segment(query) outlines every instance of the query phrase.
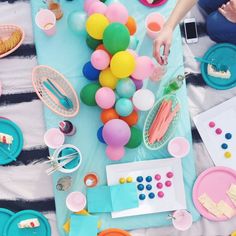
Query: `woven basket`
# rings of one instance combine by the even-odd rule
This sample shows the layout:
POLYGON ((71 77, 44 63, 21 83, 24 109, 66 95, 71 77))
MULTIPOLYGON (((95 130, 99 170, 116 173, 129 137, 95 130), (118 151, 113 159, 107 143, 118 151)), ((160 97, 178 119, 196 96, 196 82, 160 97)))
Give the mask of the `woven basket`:
POLYGON ((148 132, 151 126, 160 107, 163 101, 164 100, 169 99, 167 100, 172 100, 172 109, 179 103, 175 95, 166 95, 156 102, 154 106, 147 116, 146 120, 145 121, 143 132, 143 138, 145 146, 150 150, 157 150, 161 148, 169 141, 173 134, 175 130, 179 120, 180 114, 180 112, 177 113, 164 136, 161 141, 150 144, 149 141, 148 136, 148 132))
POLYGON ((0 25, 0 39, 4 40, 5 39, 9 38, 14 31, 19 30, 21 31, 22 35, 22 37, 19 43, 12 49, 3 54, 0 54, 0 58, 1 58, 5 57, 13 52, 20 47, 21 43, 22 44, 25 37, 25 34, 22 28, 16 25, 0 25))
POLYGON ((79 111, 79 101, 76 93, 73 87, 72 86, 64 76, 54 69, 50 67, 42 65, 35 67, 32 73, 32 80, 34 88, 38 96, 43 102, 47 107, 57 114, 62 116, 65 117, 74 117, 79 111), (72 101, 73 105, 73 109, 65 109, 58 101, 53 94, 52 94, 44 87, 43 83, 46 79, 50 79, 59 90, 72 101))

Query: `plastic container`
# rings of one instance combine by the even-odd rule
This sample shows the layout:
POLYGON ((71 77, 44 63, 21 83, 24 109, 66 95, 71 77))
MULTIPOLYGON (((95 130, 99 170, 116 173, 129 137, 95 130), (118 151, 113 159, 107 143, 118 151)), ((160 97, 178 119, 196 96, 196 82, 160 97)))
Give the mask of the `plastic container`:
POLYGON ((150 13, 146 18, 145 23, 146 32, 148 36, 152 39, 153 39, 157 38, 158 34, 161 30, 163 27, 165 22, 165 18, 160 14, 156 12, 152 12, 154 13, 150 13))
POLYGON ((59 128, 62 133, 64 133, 64 135, 69 136, 71 136, 75 134, 76 132, 76 127, 72 124, 73 123, 67 120, 63 120, 65 121, 61 121, 59 124, 59 128))
POLYGON ((51 11, 47 9, 42 9, 36 14, 35 18, 35 22, 36 24, 46 35, 51 36, 55 34, 56 32, 56 18, 55 14, 51 11))

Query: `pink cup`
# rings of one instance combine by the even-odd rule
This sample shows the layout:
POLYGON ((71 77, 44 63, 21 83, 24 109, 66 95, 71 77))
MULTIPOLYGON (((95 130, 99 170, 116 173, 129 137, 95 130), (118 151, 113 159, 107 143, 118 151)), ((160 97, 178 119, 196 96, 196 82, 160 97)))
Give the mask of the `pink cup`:
POLYGON ((188 230, 192 225, 193 219, 191 213, 185 210, 178 210, 173 213, 172 220, 173 225, 177 230, 184 231, 188 230))
POLYGON ((55 34, 56 30, 56 19, 55 14, 51 11, 47 9, 42 9, 36 14, 35 18, 35 22, 36 24, 46 35, 51 36, 55 34))
POLYGON ((158 34, 161 30, 163 27, 165 22, 165 18, 160 14, 156 12, 152 12, 154 13, 150 13, 146 18, 145 22, 146 32, 148 36, 152 39, 153 39, 157 38, 158 34))

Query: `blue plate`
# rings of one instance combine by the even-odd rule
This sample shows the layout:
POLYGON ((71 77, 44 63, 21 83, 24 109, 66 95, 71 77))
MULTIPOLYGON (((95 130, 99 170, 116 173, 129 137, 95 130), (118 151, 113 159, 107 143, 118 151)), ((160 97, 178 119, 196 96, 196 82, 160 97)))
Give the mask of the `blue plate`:
POLYGON ((211 87, 216 88, 214 89, 224 90, 232 88, 236 86, 236 46, 231 44, 223 43, 221 44, 217 44, 209 49, 204 56, 204 59, 208 60, 212 60, 217 63, 220 63, 224 64, 228 66, 231 73, 231 77, 228 79, 224 79, 213 77, 208 75, 207 70, 207 64, 202 62, 201 67, 201 71, 203 78, 207 84, 211 87))
POLYGON ((36 211, 30 210, 25 210, 17 213, 13 216, 11 218, 6 225, 4 229, 2 236, 51 236, 51 229, 47 219, 40 213, 36 211), (28 228, 22 229, 18 228, 18 223, 23 220, 31 219, 32 218, 36 218, 40 221, 40 226, 35 228, 28 228))
POLYGON ((14 214, 13 212, 9 210, 4 208, 0 208, 0 235, 3 235, 4 228, 7 223, 14 214))
POLYGON ((23 137, 22 132, 18 126, 13 122, 4 118, 0 118, 0 133, 5 133, 10 135, 13 136, 13 142, 10 146, 7 144, 0 143, 0 165, 8 164, 9 163, 13 161, 17 158, 21 151, 23 146, 23 137))

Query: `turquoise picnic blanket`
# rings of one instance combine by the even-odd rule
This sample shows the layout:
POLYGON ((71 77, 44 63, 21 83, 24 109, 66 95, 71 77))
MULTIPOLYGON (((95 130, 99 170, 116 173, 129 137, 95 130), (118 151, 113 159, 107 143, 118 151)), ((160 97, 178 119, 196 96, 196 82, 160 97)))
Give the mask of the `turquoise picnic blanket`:
MULTIPOLYGON (((75 0, 71 2, 61 1, 64 14, 63 18, 57 22, 57 34, 52 37, 45 36, 37 27, 34 21, 34 17, 37 11, 41 8, 45 8, 43 1, 35 0, 31 0, 32 4, 32 12, 35 38, 38 60, 39 64, 48 65, 56 69, 63 74, 72 84, 79 95, 80 91, 89 81, 84 78, 82 72, 83 65, 90 59, 91 51, 87 46, 84 37, 77 36, 71 32, 67 25, 67 18, 71 11, 83 9, 83 0, 75 0)), ((80 111, 77 117, 70 120, 76 125, 77 131, 75 136, 66 139, 66 143, 73 144, 80 148, 83 157, 83 161, 80 168, 77 172, 72 174, 73 182, 73 187, 69 191, 81 191, 86 193, 86 189, 83 183, 84 176, 89 172, 94 172, 98 174, 99 178, 99 182, 102 186, 106 184, 106 175, 105 166, 114 163, 107 158, 105 154, 105 146, 99 142, 96 136, 97 130, 102 124, 100 120, 100 109, 97 107, 89 107, 81 103, 80 111)), ((153 11, 157 11, 167 18, 175 4, 175 0, 170 0, 164 5, 158 8, 152 9, 146 7, 140 4, 138 0, 120 0, 128 9, 130 14, 135 18, 138 23, 138 30, 137 35, 139 41, 138 51, 139 55, 145 55, 152 56, 152 41, 145 36, 145 29, 144 24, 146 15, 153 11)), ((171 221, 167 220, 168 212, 163 213, 137 216, 124 218, 112 219, 110 214, 99 214, 102 224, 101 230, 112 227, 115 228, 122 228, 128 230, 147 227, 157 227, 169 225, 171 221)), ((170 79, 178 75, 184 73, 182 48, 180 30, 177 28, 174 34, 170 57, 168 67, 168 71, 161 83, 155 83, 151 81, 146 81, 144 87, 151 89, 156 95, 157 99, 161 96, 164 84, 170 79)), ((182 160, 183 167, 186 196, 188 210, 192 213, 194 221, 198 220, 200 217, 193 204, 192 199, 192 189, 196 176, 195 172, 193 151, 191 150, 190 154, 182 160)), ((127 148, 125 158, 115 163, 121 163, 169 157, 165 147, 159 151, 148 151, 143 144, 139 148, 132 150, 127 148)), ((64 175, 61 173, 56 173, 53 177, 56 206, 58 225, 60 236, 65 235, 62 227, 66 220, 71 214, 66 208, 65 201, 68 192, 58 192, 55 187, 58 179, 64 175)), ((191 143, 191 132, 187 100, 186 88, 185 84, 178 93, 178 97, 181 102, 181 120, 177 129, 175 135, 186 136, 191 143)), ((47 128, 56 127, 63 118, 56 115, 45 107, 44 114, 47 128)), ((143 126, 147 113, 141 113, 138 127, 143 128, 143 126)))

